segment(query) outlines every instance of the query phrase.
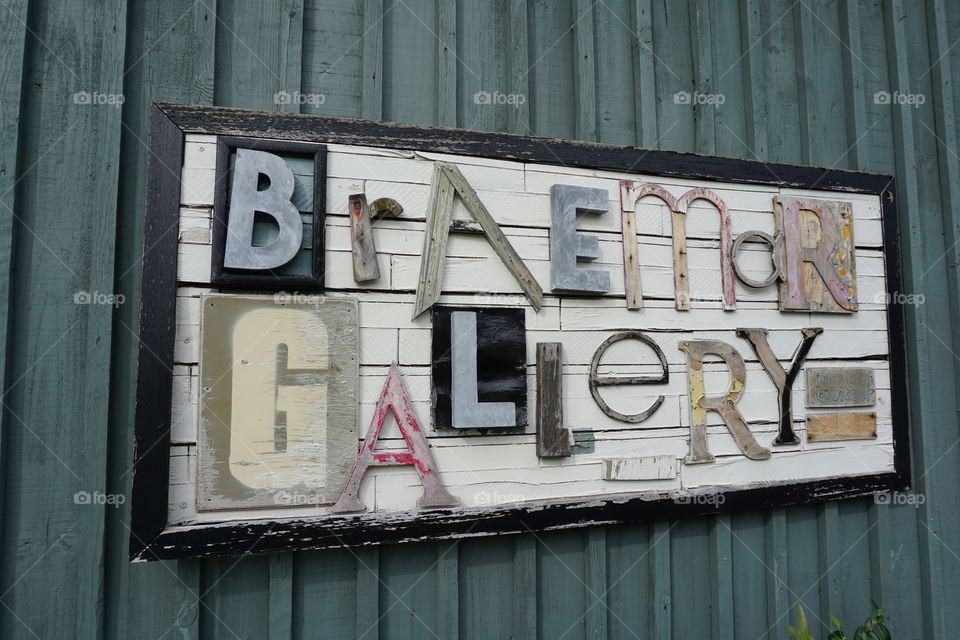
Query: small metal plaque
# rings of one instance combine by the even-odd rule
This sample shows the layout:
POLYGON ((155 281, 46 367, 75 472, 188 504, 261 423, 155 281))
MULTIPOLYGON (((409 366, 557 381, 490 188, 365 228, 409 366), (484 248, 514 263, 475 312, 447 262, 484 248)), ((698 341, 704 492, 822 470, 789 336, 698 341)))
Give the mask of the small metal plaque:
POLYGON ((822 408, 872 406, 876 403, 876 389, 873 370, 868 368, 813 368, 806 370, 806 389, 807 395, 806 406, 810 408, 822 408))

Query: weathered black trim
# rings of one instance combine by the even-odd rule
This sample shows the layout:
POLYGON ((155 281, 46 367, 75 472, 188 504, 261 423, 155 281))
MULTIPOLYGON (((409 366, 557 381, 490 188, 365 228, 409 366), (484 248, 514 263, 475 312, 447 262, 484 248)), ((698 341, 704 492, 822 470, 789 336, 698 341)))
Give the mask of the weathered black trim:
POLYGON ((157 104, 185 132, 221 135, 246 135, 311 142, 326 142, 458 154, 578 167, 632 172, 651 175, 723 181, 735 183, 779 185, 787 187, 879 194, 888 184, 889 176, 877 174, 657 150, 509 134, 297 114, 282 114, 218 107, 165 104, 157 104))
POLYGON ((326 548, 555 529, 765 508, 868 495, 879 491, 908 489, 910 479, 906 346, 904 340, 901 263, 894 180, 889 176, 502 134, 321 117, 163 104, 154 107, 151 123, 152 156, 149 165, 136 427, 137 458, 135 466, 130 558, 136 561, 326 548), (171 376, 169 368, 173 355, 179 189, 184 132, 328 143, 357 144, 468 155, 727 182, 878 194, 883 204, 883 233, 888 292, 888 323, 894 445, 894 472, 800 483, 772 484, 745 489, 688 495, 666 493, 610 495, 487 508, 452 509, 275 520, 256 520, 208 525, 167 526, 171 376))
POLYGON ((515 533, 685 517, 734 511, 757 510, 805 503, 813 501, 864 496, 891 489, 903 489, 898 473, 888 473, 823 480, 802 484, 776 485, 726 492, 709 492, 675 498, 662 492, 654 499, 617 495, 525 504, 506 508, 441 509, 389 514, 364 514, 352 516, 329 516, 305 519, 265 520, 203 526, 189 526, 168 529, 150 545, 155 558, 170 559, 192 556, 243 555, 294 550, 314 550, 354 546, 515 533))
POLYGON ((174 354, 180 190, 184 133, 155 105, 151 111, 142 275, 137 390, 135 416, 135 444, 129 551, 130 558, 154 559, 148 546, 164 529, 167 524, 170 426, 172 386, 172 366, 174 354))
POLYGON ((902 266, 900 239, 897 216, 895 180, 891 175, 879 193, 882 202, 884 257, 888 298, 887 306, 888 344, 891 380, 891 405, 894 446, 894 469, 905 488, 911 484, 911 465, 909 443, 909 425, 908 370, 906 352, 906 339, 904 322, 902 266))
POLYGON ((325 269, 325 222, 326 146, 321 144, 270 140, 254 137, 236 137, 220 136, 217 141, 217 150, 214 206, 212 220, 212 241, 211 282, 212 286, 276 290, 286 288, 305 290, 320 290, 324 289, 325 269), (283 275, 271 270, 261 273, 236 271, 224 269, 223 262, 227 232, 227 190, 230 153, 235 148, 313 155, 314 169, 314 180, 311 275, 283 275))

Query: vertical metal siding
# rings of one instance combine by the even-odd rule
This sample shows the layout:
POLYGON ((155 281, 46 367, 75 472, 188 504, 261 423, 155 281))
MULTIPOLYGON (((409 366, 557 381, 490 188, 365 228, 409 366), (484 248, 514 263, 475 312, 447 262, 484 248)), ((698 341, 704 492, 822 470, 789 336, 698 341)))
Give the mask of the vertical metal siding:
POLYGON ((0 6, 0 336, 4 396, 0 425, 2 507, 0 573, 0 638, 383 638, 784 638, 788 614, 799 599, 816 626, 831 612, 852 624, 866 616, 871 596, 888 607, 896 638, 947 638, 960 622, 960 466, 957 352, 960 335, 960 197, 956 100, 960 99, 960 4, 946 0, 743 0, 736 2, 629 0, 163 0, 5 0, 0 6), (275 110, 276 92, 323 93, 324 104, 283 105, 304 112, 495 130, 896 173, 907 284, 927 301, 908 310, 909 382, 911 404, 915 491, 927 497, 921 508, 856 500, 717 517, 446 543, 131 566, 126 563, 127 509, 73 504, 76 490, 129 493, 134 362, 148 105, 155 100, 275 110), (123 293, 121 308, 71 304, 76 290, 123 293), (875 91, 921 92, 927 101, 916 108, 875 104, 875 91), (125 94, 123 108, 74 105, 76 91, 125 94), (525 94, 520 107, 476 105, 476 91, 525 94), (724 93, 723 105, 675 105, 674 92, 724 93))

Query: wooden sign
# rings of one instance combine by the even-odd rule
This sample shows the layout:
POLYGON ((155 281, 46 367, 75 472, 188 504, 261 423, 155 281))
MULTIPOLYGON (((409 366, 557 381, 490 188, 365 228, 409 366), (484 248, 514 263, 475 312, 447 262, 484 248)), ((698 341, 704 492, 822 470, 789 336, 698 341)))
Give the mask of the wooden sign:
POLYGON ((153 109, 146 221, 131 547, 132 560, 241 554, 517 532, 771 507, 904 489, 909 477, 901 284, 894 183, 888 176, 487 133, 203 107, 156 105, 153 109))

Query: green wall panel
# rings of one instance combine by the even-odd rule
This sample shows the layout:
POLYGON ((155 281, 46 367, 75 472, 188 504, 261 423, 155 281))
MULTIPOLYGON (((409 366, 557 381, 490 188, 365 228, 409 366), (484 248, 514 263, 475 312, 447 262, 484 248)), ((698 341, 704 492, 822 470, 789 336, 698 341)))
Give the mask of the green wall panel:
POLYGON ((365 638, 782 638, 798 599, 823 637, 828 611, 853 624, 868 613, 870 596, 887 606, 896 638, 947 638, 960 623, 960 430, 958 420, 960 321, 960 172, 956 107, 960 97, 960 4, 946 0, 805 1, 499 0, 128 0, 8 0, 0 11, 0 313, 2 545, 0 557, 0 638, 365 638), (368 118, 580 139, 897 174, 906 290, 924 294, 925 304, 907 309, 911 408, 915 490, 926 498, 924 505, 878 505, 867 499, 698 519, 444 543, 130 566, 126 561, 129 509, 74 504, 76 491, 129 494, 148 107, 155 100, 368 118), (80 290, 123 293, 127 301, 117 309, 72 303, 80 290), (916 108, 876 102, 875 92, 921 93, 926 101, 916 108), (123 107, 76 104, 77 91, 125 95, 123 107), (691 106, 674 97, 681 92, 723 95, 723 103, 691 106), (521 104, 480 104, 477 91, 522 96, 521 104))

